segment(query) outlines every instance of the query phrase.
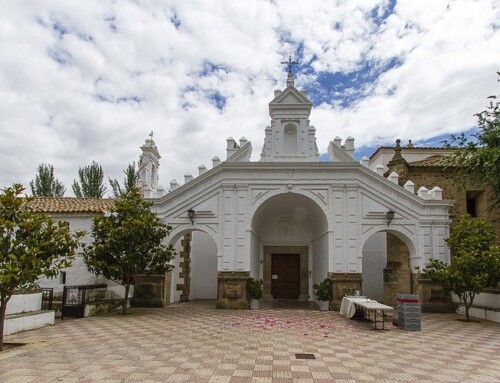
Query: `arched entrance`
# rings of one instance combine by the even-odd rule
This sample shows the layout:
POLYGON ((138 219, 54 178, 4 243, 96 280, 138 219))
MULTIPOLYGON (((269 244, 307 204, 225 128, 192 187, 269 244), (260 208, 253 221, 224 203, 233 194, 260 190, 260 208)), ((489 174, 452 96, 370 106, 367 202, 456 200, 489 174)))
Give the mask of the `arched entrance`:
POLYGON ((303 195, 294 193, 287 193, 273 196, 264 201, 256 210, 251 222, 251 276, 255 278, 262 278, 264 283, 264 300, 281 299, 289 299, 308 300, 312 292, 312 284, 320 281, 327 276, 328 268, 328 226, 325 214, 315 201, 303 195))
POLYGON ((412 281, 412 275, 410 265, 411 252, 414 249, 410 240, 405 236, 400 233, 388 230, 384 230, 373 234, 365 241, 362 252, 363 256, 362 263, 362 292, 370 298, 391 305, 396 305, 396 298, 398 293, 412 293, 414 289, 412 281))
POLYGON ((170 242, 174 245, 177 254, 174 264, 175 267, 172 273, 172 286, 171 301, 174 302, 204 299, 217 299, 217 246, 213 238, 205 232, 200 230, 187 229, 175 234, 170 242))

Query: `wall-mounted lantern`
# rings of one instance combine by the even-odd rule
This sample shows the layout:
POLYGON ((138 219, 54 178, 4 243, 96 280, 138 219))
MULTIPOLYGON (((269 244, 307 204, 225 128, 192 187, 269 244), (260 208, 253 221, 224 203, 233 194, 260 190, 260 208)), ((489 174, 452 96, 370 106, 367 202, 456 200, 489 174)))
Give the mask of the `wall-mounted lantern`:
POLYGON ((387 226, 389 226, 392 221, 393 220, 395 216, 395 213, 392 209, 387 212, 386 213, 387 226))
POLYGON ((192 208, 187 211, 188 217, 193 225, 194 223, 195 212, 192 208))

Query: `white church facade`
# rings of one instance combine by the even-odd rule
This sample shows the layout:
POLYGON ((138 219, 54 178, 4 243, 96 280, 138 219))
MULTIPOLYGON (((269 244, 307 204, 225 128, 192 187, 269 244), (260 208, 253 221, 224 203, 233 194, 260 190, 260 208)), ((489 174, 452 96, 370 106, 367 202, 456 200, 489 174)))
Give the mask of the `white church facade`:
MULTIPOLYGON (((253 146, 244 137, 237 142, 232 138, 227 139, 227 157, 223 162, 215 156, 210 170, 201 164, 198 176, 186 175, 182 186, 173 180, 167 192, 159 184, 160 154, 151 135, 142 147, 139 185, 145 197, 153 202, 152 208, 164 222, 174 227, 166 240, 175 245, 178 251, 171 277, 170 302, 200 299, 214 299, 218 308, 247 308, 245 281, 250 277, 263 279, 265 300, 313 300, 313 285, 328 277, 332 282, 332 309, 338 306, 343 295, 359 290, 371 298, 394 305, 396 293, 416 293, 419 288, 419 272, 432 257, 449 263, 449 255, 445 240, 449 233, 449 211, 452 201, 442 199, 442 192, 439 188, 415 190, 411 181, 399 187, 397 173, 382 176, 387 169, 379 163, 370 164, 366 158, 359 162, 354 159, 354 139, 349 137, 343 141, 337 137, 328 146, 328 161, 320 161, 314 128, 309 121, 312 105, 305 93, 295 88, 293 77, 289 71, 285 90, 275 90, 274 98, 269 104, 270 125, 264 129, 265 140, 259 161, 250 161, 253 146)), ((112 200, 95 200, 72 198, 51 199, 41 198, 35 201, 37 210, 51 214, 54 218, 69 221, 73 229, 86 229, 89 234, 93 215, 105 212, 113 204, 112 200)), ((41 285, 61 292, 62 286, 103 282, 87 272, 79 256, 75 266, 65 271, 63 280, 41 280, 41 285)), ((88 233, 85 241, 92 240, 88 233)))
POLYGON ((309 120, 312 104, 305 93, 295 88, 293 77, 289 71, 286 89, 276 91, 269 105, 270 125, 264 129, 265 139, 260 161, 250 161, 253 146, 244 137, 238 141, 227 138, 227 157, 224 162, 215 157, 210 171, 201 164, 197 178, 186 174, 183 186, 172 180, 169 192, 165 193, 158 185, 158 171, 160 155, 151 136, 142 147, 141 184, 145 197, 153 200, 153 209, 161 219, 174 227, 167 241, 177 244, 180 253, 172 278, 171 301, 194 299, 217 299, 217 308, 246 308, 245 280, 250 276, 264 281, 264 299, 313 300, 313 285, 327 277, 332 280, 333 306, 338 304, 343 294, 360 289, 368 296, 388 301, 398 292, 415 291, 415 277, 431 258, 450 261, 445 239, 449 232, 449 211, 452 201, 442 200, 440 189, 414 191, 411 181, 401 188, 395 173, 384 179, 382 166, 371 170, 366 159, 359 163, 354 158, 354 139, 350 137, 343 142, 338 136, 328 146, 328 161, 320 161, 314 129, 309 120))

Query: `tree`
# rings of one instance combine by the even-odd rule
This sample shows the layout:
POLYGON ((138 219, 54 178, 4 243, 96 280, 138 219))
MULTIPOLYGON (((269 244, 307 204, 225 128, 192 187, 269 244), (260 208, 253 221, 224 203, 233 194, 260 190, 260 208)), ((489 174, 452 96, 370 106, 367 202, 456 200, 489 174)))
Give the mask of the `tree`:
POLYGON ((175 255, 172 245, 166 245, 162 241, 169 234, 171 227, 161 222, 159 218, 150 209, 151 204, 143 199, 136 188, 132 188, 128 193, 120 195, 116 200, 115 206, 106 215, 94 216, 92 228, 93 243, 84 249, 84 260, 89 271, 120 283, 125 287, 125 294, 123 304, 123 313, 126 313, 128 298, 130 287, 134 280, 134 275, 141 274, 153 274, 164 273, 174 268, 169 263, 175 255))
POLYGON ((54 179, 54 167, 50 164, 45 164, 43 163, 38 166, 37 170, 37 174, 34 181, 33 179, 30 183, 31 190, 33 195, 39 197, 63 197, 66 190, 64 186, 58 179, 54 179))
POLYGON ((113 179, 109 178, 109 182, 111 186, 114 198, 118 198, 122 194, 127 193, 135 187, 139 178, 139 173, 136 169, 136 165, 134 161, 122 172, 126 175, 123 181, 123 189, 120 185, 117 179, 113 179))
POLYGON ((464 215, 452 229, 449 237, 446 241, 450 250, 452 264, 448 265, 443 262, 432 258, 424 270, 424 274, 433 281, 441 285, 445 291, 456 294, 464 303, 466 320, 469 320, 469 311, 477 294, 487 287, 496 285, 500 279, 500 246, 495 245, 495 232, 489 223, 484 220, 472 218, 468 215, 464 215))
MULTIPOLYGON (((500 99, 500 95, 487 97, 491 100, 487 109, 475 115, 478 121, 478 132, 474 134, 469 138, 463 133, 451 136, 451 142, 445 142, 446 147, 455 149, 451 156, 446 159, 448 165, 453 167, 455 171, 453 178, 458 185, 464 185, 464 180, 466 180, 468 185, 474 187, 488 185, 492 188, 494 206, 500 207, 500 99)), ((500 72, 496 73, 500 76, 500 72)))
POLYGON ((17 183, 11 187, 2 189, 0 196, 0 349, 2 349, 4 323, 7 304, 16 289, 29 288, 34 287, 39 276, 44 275, 49 278, 57 276, 59 269, 70 266, 76 250, 80 244, 79 240, 85 234, 81 232, 71 233, 68 222, 54 222, 50 217, 32 211, 28 206, 33 197, 22 197, 23 187, 17 183))
POLYGON ((80 167, 78 172, 79 176, 80 182, 74 181, 72 187, 74 192, 77 197, 82 197, 103 198, 104 194, 105 194, 107 189, 103 183, 104 179, 104 174, 101 166, 97 162, 93 161, 91 165, 82 168, 80 167))

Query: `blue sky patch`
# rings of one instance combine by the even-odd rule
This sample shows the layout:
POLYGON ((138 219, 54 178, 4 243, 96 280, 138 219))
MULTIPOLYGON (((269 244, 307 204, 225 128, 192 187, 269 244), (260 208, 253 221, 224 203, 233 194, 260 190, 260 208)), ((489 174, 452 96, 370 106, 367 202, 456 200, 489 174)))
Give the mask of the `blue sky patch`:
POLYGON ((208 98, 217 108, 218 109, 222 111, 224 108, 226 104, 227 98, 223 96, 220 92, 216 91, 214 92, 209 93, 208 98))

